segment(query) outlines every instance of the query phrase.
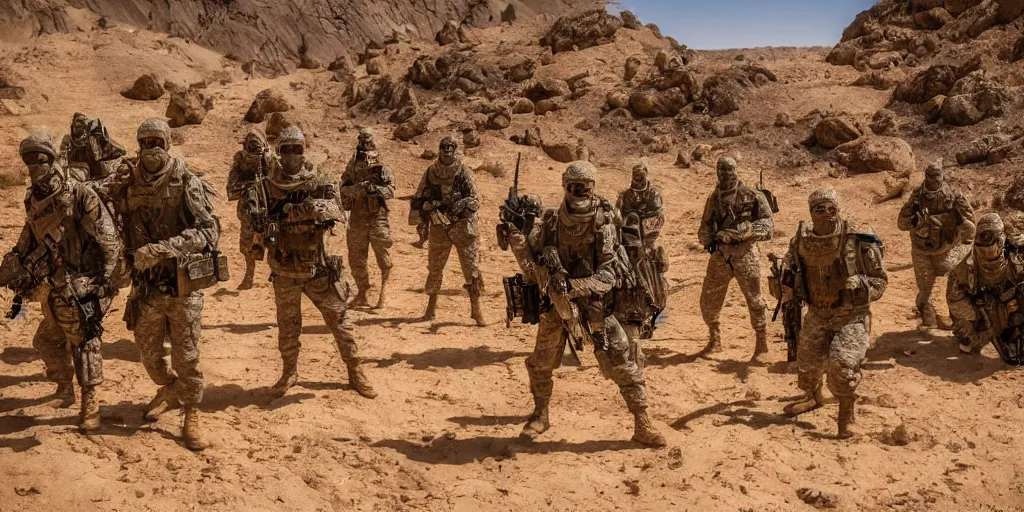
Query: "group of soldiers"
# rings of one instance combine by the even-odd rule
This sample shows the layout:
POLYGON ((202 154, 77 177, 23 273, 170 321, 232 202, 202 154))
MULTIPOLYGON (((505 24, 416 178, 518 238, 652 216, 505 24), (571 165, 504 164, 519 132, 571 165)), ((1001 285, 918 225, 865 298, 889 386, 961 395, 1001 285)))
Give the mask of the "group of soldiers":
MULTIPOLYGON (((208 447, 198 415, 205 382, 199 362, 203 290, 229 279, 227 257, 218 250, 220 223, 212 208, 213 188, 189 170, 185 159, 171 155, 171 130, 163 119, 147 119, 137 130, 138 155, 129 157, 97 119, 77 113, 59 150, 49 135, 31 134, 18 147, 31 183, 25 200, 26 222, 19 239, 0 264, 0 285, 16 291, 15 309, 26 299, 41 302, 43 318, 33 341, 56 388, 56 404, 68 408, 76 402, 73 374, 81 390, 81 430, 100 429, 98 386, 104 381, 101 348, 104 317, 120 290, 131 285, 123 318, 134 335, 144 367, 159 389, 144 412, 150 421, 169 411, 182 409, 182 440, 190 450, 208 447)), ((518 195, 518 177, 499 213, 498 243, 513 252, 522 273, 505 279, 507 318, 538 325, 536 345, 526 364, 535 407, 521 433, 530 440, 548 431, 554 372, 565 356, 591 344, 603 375, 616 383, 634 419, 634 440, 650 447, 667 443, 649 417, 641 339, 650 338, 667 306, 669 257, 658 239, 665 224, 663 201, 645 163, 634 166, 630 185, 613 203, 596 194, 597 169, 590 162, 573 162, 562 175, 563 196, 556 207, 546 209, 537 195, 518 195)), ((369 252, 372 248, 382 277, 375 308, 385 308, 392 263, 389 214, 396 191, 393 173, 382 161, 371 132, 360 131, 355 153, 338 180, 319 170, 306 157, 306 139, 298 126, 284 128, 273 144, 256 128, 246 135, 230 169, 227 190, 241 222, 239 250, 247 265, 240 290, 252 289, 257 262, 268 259, 277 315, 282 374, 270 391, 279 398, 297 383, 303 294, 318 308, 347 368, 351 388, 368 399, 378 396, 360 366, 357 341, 346 317, 348 307, 370 307, 369 252), (340 256, 331 254, 326 238, 346 225, 348 258, 357 290, 351 295, 340 256)), ((786 333, 806 398, 785 407, 785 414, 798 415, 822 406, 824 381, 839 401, 838 434, 849 437, 862 364, 871 343, 871 304, 881 298, 887 284, 881 239, 858 230, 842 217, 837 192, 821 188, 809 197, 810 223, 801 222, 784 258, 777 258, 770 289, 785 307, 786 333)), ((991 341, 1008 364, 1024 363, 1020 341, 1024 315, 1016 306, 1024 275, 1024 254, 1008 238, 1000 216, 988 213, 975 224, 971 203, 944 183, 941 163, 936 163, 899 214, 899 228, 910 231, 922 327, 953 329, 963 352, 975 352, 991 341), (950 318, 938 316, 929 299, 937 277, 950 275, 947 290, 950 318)), ((717 186, 707 201, 697 236, 710 255, 701 295, 701 312, 710 332, 705 353, 721 351, 720 313, 732 278, 745 296, 755 337, 754 360, 762 363, 767 352, 767 305, 762 294, 760 243, 772 239, 777 202, 770 192, 741 182, 734 158, 724 157, 717 163, 717 186)), ((485 286, 479 268, 479 192, 453 138, 445 137, 413 196, 409 219, 428 248, 425 320, 434 320, 444 269, 453 247, 458 255, 475 324, 488 325, 480 301, 485 286)))

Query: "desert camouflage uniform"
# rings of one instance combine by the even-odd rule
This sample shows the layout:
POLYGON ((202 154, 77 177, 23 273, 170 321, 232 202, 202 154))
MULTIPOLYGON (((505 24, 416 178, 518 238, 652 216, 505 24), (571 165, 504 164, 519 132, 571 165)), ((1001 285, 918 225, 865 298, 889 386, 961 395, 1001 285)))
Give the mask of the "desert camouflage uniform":
POLYGON ((61 153, 65 160, 65 164, 71 177, 82 182, 87 182, 104 179, 112 174, 119 168, 126 153, 125 149, 119 144, 113 141, 100 120, 96 118, 89 117, 81 113, 74 113, 71 128, 71 134, 64 137, 61 144, 61 153))
POLYGON ((425 318, 432 319, 436 305, 437 297, 441 290, 444 270, 453 247, 457 253, 471 301, 471 315, 479 325, 485 325, 479 303, 484 286, 479 267, 479 250, 477 215, 480 198, 471 172, 462 162, 459 156, 448 166, 439 161, 431 165, 424 174, 413 200, 413 210, 442 214, 452 223, 447 226, 432 221, 429 229, 428 272, 424 292, 430 296, 425 318))
MULTIPOLYGON (((758 242, 771 240, 774 228, 771 209, 764 194, 738 181, 732 190, 716 189, 707 200, 698 233, 699 242, 706 248, 714 248, 708 262, 706 274, 703 282, 700 305, 703 318, 709 329, 709 350, 714 351, 720 349, 720 314, 728 291, 729 283, 735 278, 747 303, 751 325, 755 331, 756 343, 755 357, 767 351, 767 305, 761 291, 761 257, 758 242), (731 238, 725 244, 716 238, 727 232, 731 238)), ((735 161, 723 165, 735 167, 735 161)))
POLYGON ((204 378, 200 363, 201 325, 204 295, 200 290, 179 297, 177 259, 216 250, 221 232, 210 199, 216 193, 206 182, 192 173, 184 159, 166 154, 170 147, 170 130, 163 120, 152 119, 143 123, 138 130, 138 140, 160 140, 165 146, 140 150, 140 162, 123 165, 103 186, 104 193, 113 201, 125 223, 125 243, 130 260, 133 264, 132 285, 125 316, 140 351, 142 363, 150 377, 161 388, 149 409, 184 406, 186 415, 183 435, 189 448, 200 449, 206 445, 199 440, 196 412, 204 392, 204 378), (155 172, 148 169, 144 162, 153 160, 164 164, 155 172))
POLYGON ((348 368, 350 383, 357 392, 369 398, 376 396, 359 366, 358 347, 346 315, 347 310, 348 286, 344 279, 341 257, 328 255, 327 238, 336 224, 344 219, 339 197, 330 178, 322 174, 300 154, 281 154, 282 148, 289 146, 305 146, 305 137, 297 127, 289 127, 282 132, 278 140, 279 159, 273 162, 268 180, 269 212, 280 220, 280 235, 275 245, 269 248, 269 257, 278 323, 278 346, 283 362, 282 376, 274 386, 274 394, 283 396, 297 381, 297 368, 302 327, 301 296, 307 296, 319 311, 332 334, 342 359, 348 368))
MULTIPOLYGON (((45 364, 47 377, 58 385, 57 395, 68 407, 73 401, 72 374, 76 375, 83 392, 82 407, 82 427, 90 429, 99 427, 98 401, 92 388, 103 382, 101 346, 102 318, 109 307, 116 284, 123 246, 110 213, 93 190, 78 181, 70 179, 59 163, 54 162, 44 180, 49 182, 44 193, 35 193, 35 186, 30 189, 25 200, 27 219, 16 244, 3 262, 6 268, 10 263, 22 268, 14 280, 29 279, 29 272, 21 266, 32 260, 47 264, 47 293, 42 303, 43 318, 33 339, 33 344, 45 364), (92 328, 87 326, 76 302, 97 317, 92 328)), ((21 154, 42 153, 55 159, 55 152, 48 138, 30 136, 20 146, 21 154)), ((4 282, 17 290, 15 283, 4 282)))
POLYGON ((239 243, 239 251, 246 263, 246 272, 239 286, 240 290, 251 289, 254 276, 256 262, 263 260, 266 252, 261 235, 256 233, 247 211, 250 191, 256 183, 257 175, 267 173, 273 156, 264 134, 255 127, 246 136, 242 143, 243 148, 234 155, 232 167, 229 172, 227 183, 227 196, 229 201, 236 201, 236 215, 240 222, 239 243), (256 153, 250 150, 254 148, 260 148, 256 153))
MULTIPOLYGON (((646 387, 641 368, 637 363, 631 340, 611 311, 611 295, 620 286, 629 264, 621 260, 618 249, 618 233, 615 225, 616 213, 611 203, 592 194, 596 171, 590 163, 577 162, 570 165, 563 177, 563 185, 589 184, 587 206, 574 214, 565 200, 558 209, 546 210, 540 224, 531 233, 529 244, 533 251, 533 262, 541 261, 546 248, 554 248, 562 265, 568 273, 569 289, 567 298, 577 305, 584 323, 594 342, 594 352, 603 375, 617 384, 630 412, 634 414, 636 425, 635 439, 645 444, 664 445, 665 440, 654 428, 646 412, 648 406, 646 387)), ((553 371, 560 366, 568 334, 557 309, 549 309, 541 314, 534 351, 525 361, 536 409, 524 429, 524 435, 532 438, 548 429, 548 410, 553 390, 553 371)), ((543 293, 550 295, 557 292, 550 276, 542 270, 537 276, 543 293)))
MULTIPOLYGON (((916 305, 924 326, 934 327, 938 324, 935 310, 930 301, 936 279, 946 275, 969 254, 975 230, 973 209, 964 195, 953 192, 947 184, 943 184, 937 191, 929 191, 923 183, 912 194, 899 213, 898 228, 911 233, 912 260, 918 291, 916 305)), ((936 168, 934 163, 926 172, 933 173, 936 168)), ((941 163, 936 171, 941 174, 941 163)))
POLYGON ((808 304, 799 337, 797 354, 798 384, 813 400, 815 408, 821 405, 821 390, 823 378, 827 375, 828 388, 840 401, 840 436, 845 435, 844 413, 852 420, 856 389, 862 378, 861 368, 870 344, 870 304, 880 299, 885 291, 888 280, 883 264, 881 246, 863 239, 847 222, 838 219, 838 200, 834 191, 829 189, 811 194, 811 208, 826 201, 835 205, 836 227, 832 234, 818 236, 806 223, 801 223, 785 258, 786 266, 798 270, 803 288, 793 291, 808 304))
MULTIPOLYGON (((1022 298, 1020 290, 1024 283, 1024 250, 1018 244, 1007 244, 1003 223, 997 214, 988 214, 979 219, 975 249, 950 272, 946 295, 948 307, 955 320, 955 328, 960 350, 966 353, 976 353, 1007 329, 1018 328, 1024 320, 1018 304, 1022 298)), ((1008 346, 998 346, 1001 357, 1019 360, 1023 355, 1016 352, 1015 344, 1008 346), (1005 357, 1002 352, 1009 350, 1005 357)))
POLYGON ((357 289, 356 305, 364 305, 369 287, 368 253, 371 246, 381 273, 381 289, 377 307, 383 307, 386 302, 386 288, 392 266, 390 251, 392 244, 388 215, 390 210, 387 202, 395 197, 395 188, 393 176, 388 167, 375 161, 377 157, 375 150, 367 150, 367 160, 358 160, 354 157, 348 164, 341 178, 341 192, 346 209, 351 212, 347 234, 347 241, 349 261, 357 289))

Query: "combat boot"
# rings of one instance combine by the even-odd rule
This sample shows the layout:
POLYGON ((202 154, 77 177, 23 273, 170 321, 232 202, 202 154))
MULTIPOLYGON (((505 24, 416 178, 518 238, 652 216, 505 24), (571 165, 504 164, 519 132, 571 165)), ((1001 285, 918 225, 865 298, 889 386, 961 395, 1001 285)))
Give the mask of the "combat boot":
POLYGON ((184 422, 182 430, 182 438, 185 445, 189 450, 198 451, 202 451, 210 446, 209 442, 203 436, 198 416, 198 408, 195 406, 185 406, 184 411, 184 422))
POLYGON ((297 369, 297 356, 296 358, 284 361, 283 366, 282 375, 276 383, 271 388, 271 395, 277 398, 284 397, 288 390, 296 384, 298 380, 297 369))
POLYGON ((936 318, 937 324, 937 328, 941 330, 948 331, 952 331, 954 327, 954 322, 950 317, 941 315, 937 315, 936 318))
POLYGON ((174 391, 174 383, 172 382, 159 388, 155 396, 149 403, 146 408, 145 417, 147 421, 156 421, 163 414, 171 410, 177 409, 181 407, 174 391))
POLYGON ((716 325, 713 327, 709 327, 709 339, 708 343, 703 350, 701 354, 709 354, 722 352, 720 327, 716 325))
POLYGON ((755 350, 751 361, 756 363, 763 364, 767 362, 769 350, 767 340, 767 334, 765 330, 756 331, 756 341, 755 350))
POLYGON ((934 307, 929 304, 924 304, 919 306, 919 310, 921 318, 921 327, 927 329, 932 329, 938 326, 937 316, 934 307))
POLYGON ((389 278, 390 270, 383 270, 382 273, 380 290, 378 300, 375 309, 382 309, 386 307, 388 299, 387 298, 387 285, 389 278))
POLYGON ((427 306, 423 316, 422 320, 426 321, 430 321, 435 319, 436 315, 436 311, 437 301, 438 296, 435 294, 431 294, 429 297, 427 306))
POLYGON ((824 398, 821 387, 819 385, 813 392, 809 392, 803 400, 788 405, 783 409, 786 416, 794 417, 809 412, 821 407, 824 402, 824 398))
POLYGON ((250 258, 246 258, 246 269, 242 280, 236 290, 243 291, 253 289, 254 280, 254 276, 256 265, 256 261, 250 258))
POLYGON ((471 313, 471 317, 475 322, 478 327, 483 327, 488 326, 483 314, 480 302, 480 296, 479 292, 471 292, 470 295, 471 313))
POLYGON ((656 428, 645 408, 634 413, 635 426, 632 440, 649 447, 663 447, 667 445, 666 439, 656 428))
POLYGON ((544 433, 550 428, 548 408, 550 401, 548 398, 541 398, 535 397, 535 409, 524 426, 520 435, 522 439, 532 440, 544 433))
POLYGON ((372 399, 376 398, 379 394, 373 388, 358 362, 346 362, 348 372, 349 384, 356 392, 365 398, 372 399))
POLYGON ((349 306, 352 307, 365 307, 369 306, 367 295, 367 288, 359 288, 356 295, 350 303, 349 306))
POLYGON ((836 438, 843 439, 847 439, 853 437, 855 433, 850 429, 850 425, 855 422, 855 405, 856 397, 843 397, 839 398, 838 432, 836 438))
POLYGON ((61 382, 57 384, 57 388, 51 401, 51 406, 59 408, 69 408, 74 404, 76 399, 73 381, 69 381, 65 382, 61 382))
POLYGON ((93 431, 99 429, 101 425, 101 419, 98 394, 96 386, 82 386, 82 398, 79 429, 84 432, 93 431))

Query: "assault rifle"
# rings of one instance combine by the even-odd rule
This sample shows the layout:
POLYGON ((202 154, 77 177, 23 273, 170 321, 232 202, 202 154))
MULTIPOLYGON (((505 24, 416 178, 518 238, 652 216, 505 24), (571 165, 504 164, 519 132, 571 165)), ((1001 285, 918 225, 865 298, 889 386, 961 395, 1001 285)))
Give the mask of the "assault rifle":
POLYGON ((497 237, 500 248, 504 251, 508 249, 508 236, 513 226, 526 236, 532 229, 536 214, 528 211, 527 205, 521 199, 518 192, 521 158, 521 152, 517 157, 513 185, 509 188, 508 196, 503 204, 499 206, 499 218, 501 222, 497 227, 497 237))
POLYGON ((269 179, 265 167, 266 159, 261 157, 261 162, 256 174, 253 185, 249 188, 248 201, 249 216, 254 230, 261 239, 261 245, 275 246, 277 242, 280 232, 279 220, 271 215, 269 201, 269 191, 267 183, 269 179))
POLYGON ((22 256, 15 249, 7 253, 0 264, 0 286, 6 287, 15 292, 10 309, 5 315, 7 319, 14 319, 21 313, 25 297, 30 295, 37 288, 44 283, 51 272, 52 268, 49 249, 46 245, 41 245, 27 256, 22 256))
MULTIPOLYGON (((98 291, 83 292, 73 281, 71 276, 59 255, 58 248, 55 240, 49 235, 45 235, 42 240, 50 252, 52 264, 51 272, 64 265, 64 282, 63 299, 69 304, 73 306, 78 313, 80 324, 83 330, 84 338, 87 341, 101 336, 103 332, 102 320, 102 312, 99 303, 98 291), (80 294, 89 299, 84 303, 80 294)), ((46 277, 50 284, 51 290, 57 290, 50 276, 46 277)))
POLYGON ((578 306, 569 297, 569 282, 568 273, 561 262, 556 247, 550 246, 544 249, 537 268, 542 284, 546 284, 547 296, 559 316, 568 335, 566 340, 575 359, 580 362, 578 351, 583 349, 585 341, 593 341, 589 332, 585 326, 578 306))
POLYGON ((778 300, 772 316, 772 322, 777 321, 780 312, 782 313, 784 336, 787 346, 787 361, 791 362, 796 361, 797 355, 799 336, 802 326, 802 312, 804 303, 803 294, 803 277, 799 268, 787 267, 782 258, 772 252, 768 257, 772 265, 771 269, 770 288, 778 300), (787 297, 786 289, 792 290, 787 297))

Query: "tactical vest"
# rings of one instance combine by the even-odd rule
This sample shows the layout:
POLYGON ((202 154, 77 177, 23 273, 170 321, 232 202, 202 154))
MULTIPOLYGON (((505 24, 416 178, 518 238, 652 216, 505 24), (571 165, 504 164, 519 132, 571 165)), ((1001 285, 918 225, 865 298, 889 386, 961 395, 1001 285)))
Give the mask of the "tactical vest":
POLYGON ((809 226, 801 222, 797 236, 796 247, 804 282, 804 297, 810 306, 822 310, 866 306, 869 302, 866 292, 860 290, 854 294, 844 288, 849 277, 868 273, 868 269, 862 257, 865 242, 861 240, 858 234, 849 230, 847 223, 843 222, 840 230, 833 235, 821 236, 814 235, 809 226))
MULTIPOLYGON (((345 207, 355 215, 360 214, 364 218, 368 216, 372 217, 382 213, 386 214, 388 210, 387 202, 377 194, 365 194, 358 198, 352 199, 346 199, 345 207)), ((346 185, 368 182, 377 186, 386 186, 385 167, 379 164, 371 167, 363 163, 355 163, 352 168, 351 183, 346 183, 346 185)))
POLYGON ((754 192, 743 184, 739 184, 731 198, 727 199, 717 188, 714 192, 715 196, 714 203, 714 218, 719 230, 740 230, 744 223, 750 224, 760 217, 759 202, 754 192))
MULTIPOLYGON (((452 178, 451 183, 436 183, 430 179, 430 171, 427 172, 427 181, 420 199, 422 200, 439 201, 443 204, 442 208, 446 212, 459 199, 470 197, 472 191, 467 174, 469 171, 464 166, 460 166, 452 178)), ((467 209, 462 211, 458 217, 450 220, 455 220, 468 218, 476 214, 467 209)))
POLYGON ((600 253, 605 243, 614 243, 614 241, 606 241, 603 229, 605 225, 614 225, 614 206, 602 198, 591 221, 574 226, 568 226, 559 221, 558 209, 547 209, 544 214, 540 243, 534 248, 541 251, 544 247, 553 246, 557 248, 561 262, 571 278, 583 278, 592 276, 600 265, 600 253))
POLYGON ((59 274, 53 276, 58 287, 63 281, 63 273, 73 276, 84 275, 95 278, 103 277, 105 260, 102 250, 96 241, 82 230, 80 212, 76 212, 78 195, 77 188, 83 185, 70 181, 63 184, 61 190, 40 201, 31 195, 25 200, 28 225, 37 247, 45 247, 49 248, 52 270, 59 274))
MULTIPOLYGON (((328 260, 326 252, 326 237, 331 228, 326 223, 318 223, 311 219, 288 221, 284 213, 285 205, 301 205, 309 199, 334 203, 335 199, 332 184, 321 182, 321 177, 318 175, 307 180, 307 185, 283 195, 272 191, 270 201, 270 215, 282 218, 278 240, 271 252, 271 269, 276 274, 297 278, 314 276, 325 271, 328 260)), ((335 204, 330 204, 328 209, 337 209, 335 204)), ((341 221, 342 217, 338 215, 335 221, 341 221)))
POLYGON ((958 212, 955 207, 955 196, 950 193, 935 193, 936 197, 930 199, 925 197, 923 184, 918 190, 918 204, 920 208, 928 208, 929 218, 912 230, 912 240, 914 248, 928 252, 937 251, 957 241, 958 228, 962 221, 958 212), (934 226, 929 220, 936 219, 940 222, 938 226, 934 226))

